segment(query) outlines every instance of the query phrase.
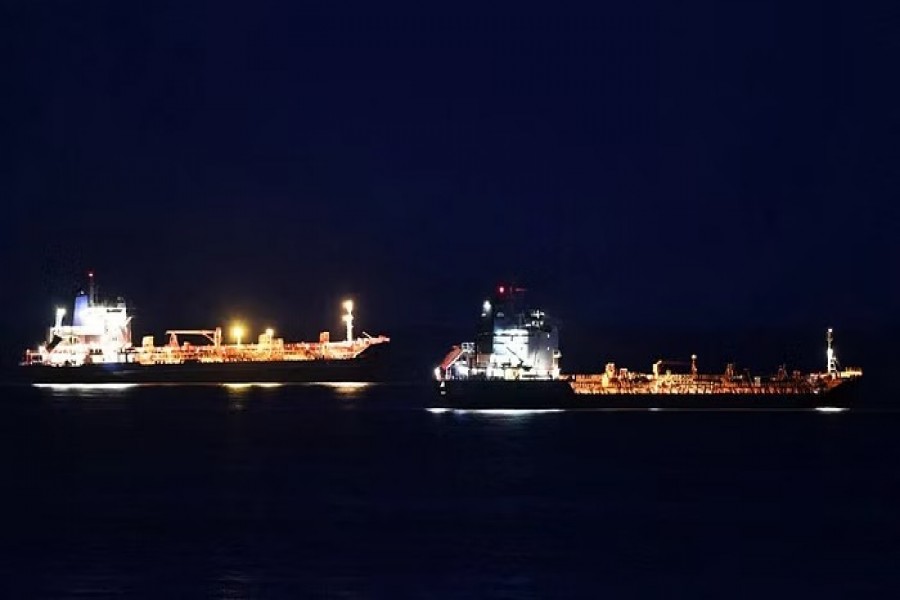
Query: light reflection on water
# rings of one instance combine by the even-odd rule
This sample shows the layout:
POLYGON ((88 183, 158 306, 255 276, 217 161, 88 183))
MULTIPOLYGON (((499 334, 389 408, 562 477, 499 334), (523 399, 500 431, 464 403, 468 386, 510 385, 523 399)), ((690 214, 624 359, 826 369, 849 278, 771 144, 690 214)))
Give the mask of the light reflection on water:
MULTIPOLYGON (((226 397, 230 411, 244 411, 260 393, 269 398, 288 399, 309 397, 304 390, 320 390, 326 395, 317 397, 323 400, 339 401, 341 408, 356 408, 356 401, 364 396, 376 384, 355 381, 294 383, 259 381, 242 382, 221 382, 199 383, 195 382, 167 383, 50 383, 31 384, 32 389, 56 403, 64 403, 68 400, 110 401, 102 403, 105 408, 125 408, 135 401, 152 401, 159 394, 169 394, 164 390, 188 394, 192 398, 205 398, 226 397)), ((159 397, 171 398, 170 394, 159 397)))
POLYGON ((372 386, 374 384, 367 382, 360 382, 347 381, 343 382, 322 382, 311 384, 312 385, 319 385, 341 391, 348 391, 363 390, 372 386))
POLYGON ((282 387, 283 383, 273 382, 241 382, 239 383, 223 383, 221 385, 230 390, 244 390, 256 387, 258 388, 271 389, 282 387))
POLYGON ((94 390, 101 391, 106 390, 110 391, 115 390, 123 390, 137 387, 141 384, 131 383, 98 383, 96 384, 32 384, 37 388, 63 392, 66 391, 89 391, 94 390))
POLYGON ((239 571, 230 571, 223 574, 219 579, 220 586, 219 593, 220 598, 232 600, 243 600, 257 596, 253 591, 254 581, 252 577, 245 572, 239 571))
POLYGON ((440 408, 428 408, 427 411, 433 414, 438 414, 451 413, 461 415, 470 414, 492 416, 517 417, 526 417, 531 415, 548 414, 567 412, 563 409, 462 409, 440 408))
POLYGON ((365 382, 320 382, 311 385, 323 386, 331 389, 336 392, 338 396, 347 399, 360 397, 373 384, 365 382))
POLYGON ((138 387, 138 384, 127 384, 105 383, 103 384, 34 384, 35 388, 48 392, 50 397, 56 400, 62 400, 71 398, 86 399, 114 399, 127 397, 134 388, 138 387))
MULTIPOLYGON (((648 416, 578 413, 614 411, 424 409, 435 400, 429 389, 330 384, 287 385, 277 388, 215 385, 197 386, 45 386, 4 405, 0 459, 13 517, 3 536, 23 552, 8 555, 4 583, 17 590, 2 597, 35 597, 35 586, 47 587, 46 598, 127 596, 160 597, 484 597, 558 597, 560 591, 582 587, 593 592, 610 578, 597 564, 621 569, 630 581, 642 581, 643 568, 679 571, 689 561, 703 565, 703 574, 723 573, 710 582, 711 595, 729 584, 735 554, 710 551, 726 537, 740 541, 746 568, 765 575, 756 592, 806 573, 815 573, 832 553, 813 544, 803 552, 784 530, 810 540, 838 520, 845 524, 832 538, 838 546, 871 547, 847 578, 877 585, 894 563, 887 547, 894 522, 889 496, 875 502, 894 469, 896 418, 868 418, 865 407, 847 411, 822 406, 780 415, 685 414, 711 411, 629 409, 648 416), (643 548, 658 548, 634 566, 632 557, 643 548), (345 400, 340 393, 360 393, 361 400, 345 400), (79 400, 75 394, 92 394, 101 400, 79 400), (130 411, 127 415, 104 413, 108 408, 130 411), (247 411, 223 417, 226 409, 247 411)), ((665 595, 674 583, 664 579, 651 595, 665 595)), ((618 588, 597 596, 642 595, 618 588)), ((814 594, 805 578, 796 595, 814 594)))

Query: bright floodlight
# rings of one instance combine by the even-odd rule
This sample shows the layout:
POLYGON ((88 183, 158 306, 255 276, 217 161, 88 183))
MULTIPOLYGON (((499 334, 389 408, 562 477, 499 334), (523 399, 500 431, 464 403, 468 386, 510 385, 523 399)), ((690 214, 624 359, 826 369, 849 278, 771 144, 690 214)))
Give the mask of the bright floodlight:
POLYGON ((343 307, 347 312, 351 312, 353 309, 353 301, 351 300, 347 300, 343 303, 343 307))
POLYGON ((238 345, 240 345, 242 337, 244 336, 244 329, 242 325, 234 325, 231 330, 232 336, 237 342, 238 345))
POLYGON ((271 328, 267 328, 265 331, 266 336, 270 338, 272 338, 274 334, 274 330, 271 328))

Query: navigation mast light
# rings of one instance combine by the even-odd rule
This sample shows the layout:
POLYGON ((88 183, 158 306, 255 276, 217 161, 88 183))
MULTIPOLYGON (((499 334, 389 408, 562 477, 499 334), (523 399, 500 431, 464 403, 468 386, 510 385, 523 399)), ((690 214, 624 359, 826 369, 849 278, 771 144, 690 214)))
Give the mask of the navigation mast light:
POLYGON ((241 345, 241 341, 244 335, 245 331, 243 325, 237 324, 232 327, 231 333, 233 338, 236 340, 237 345, 239 346, 241 345))
POLYGON ((352 300, 349 299, 344 301, 343 307, 347 313, 341 318, 346 324, 346 341, 351 342, 353 338, 352 336, 353 322, 353 317, 352 312, 354 304, 352 300))

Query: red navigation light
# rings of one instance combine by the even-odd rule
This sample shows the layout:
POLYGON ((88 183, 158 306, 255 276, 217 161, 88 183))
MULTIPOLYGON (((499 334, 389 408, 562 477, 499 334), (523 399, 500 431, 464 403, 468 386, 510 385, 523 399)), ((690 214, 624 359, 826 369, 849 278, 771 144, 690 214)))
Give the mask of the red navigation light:
POLYGON ((88 273, 89 278, 93 278, 94 274, 92 271, 88 273))
POLYGON ((505 287, 503 286, 499 286, 499 293, 502 294, 505 292, 505 287))

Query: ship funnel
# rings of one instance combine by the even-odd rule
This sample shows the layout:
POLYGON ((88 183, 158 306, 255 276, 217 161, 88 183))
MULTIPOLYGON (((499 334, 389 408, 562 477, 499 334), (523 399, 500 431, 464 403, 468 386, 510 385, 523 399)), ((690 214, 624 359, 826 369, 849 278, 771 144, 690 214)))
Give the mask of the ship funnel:
POLYGON ((89 297, 82 292, 75 298, 72 326, 81 326, 86 325, 89 305, 89 297))

